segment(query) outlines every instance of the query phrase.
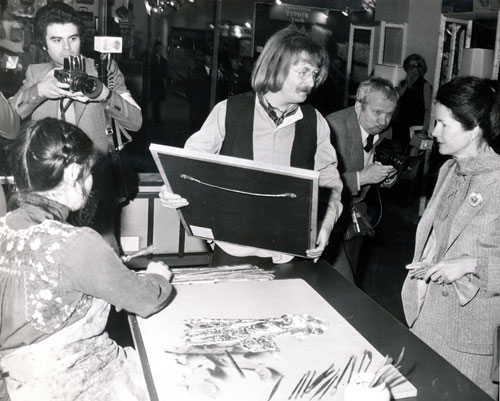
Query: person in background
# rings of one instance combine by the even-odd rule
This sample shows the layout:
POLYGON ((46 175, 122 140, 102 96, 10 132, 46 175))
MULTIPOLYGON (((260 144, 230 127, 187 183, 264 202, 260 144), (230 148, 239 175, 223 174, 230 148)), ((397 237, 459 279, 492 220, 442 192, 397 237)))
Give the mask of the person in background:
POLYGON ((389 125, 398 101, 398 93, 389 81, 382 78, 373 77, 359 84, 357 91, 355 105, 351 107, 329 114, 326 118, 331 128, 332 143, 337 152, 339 160, 339 169, 344 185, 344 211, 338 226, 335 231, 332 252, 333 258, 332 262, 334 266, 347 264, 354 280, 359 279, 361 272, 357 272, 364 235, 372 235, 370 214, 365 199, 368 192, 371 187, 379 184, 387 187, 393 185, 396 179, 396 169, 392 166, 374 162, 375 149, 384 140, 388 140, 393 136, 389 125))
MULTIPOLYGON (((190 107, 189 112, 189 133, 191 134, 198 131, 209 114, 210 110, 212 71, 212 50, 209 46, 204 48, 195 50, 195 65, 188 78, 187 82, 186 93, 190 107)), ((219 68, 216 72, 216 102, 220 101, 226 97, 227 91, 222 71, 219 68)))
POLYGON ((227 87, 227 96, 233 96, 242 93, 247 92, 252 90, 251 83, 250 75, 244 70, 242 58, 235 56, 229 56, 228 59, 227 66, 224 72, 224 79, 226 83, 227 87))
POLYGON ((83 208, 92 185, 91 170, 97 157, 92 141, 81 129, 67 122, 49 117, 24 124, 20 134, 11 147, 11 165, 17 189, 13 199, 18 207, 0 219, 0 284, 2 295, 0 302, 0 387, 6 390, 12 401, 39 398, 50 400, 149 400, 138 356, 132 348, 122 348, 107 336, 105 327, 111 303, 117 308, 146 317, 159 311, 169 303, 173 294, 168 267, 160 262, 151 262, 142 276, 125 267, 113 250, 98 233, 87 227, 75 227, 67 223, 68 213, 83 208))
POLYGON ((409 156, 409 164, 392 190, 394 195, 395 201, 404 207, 410 207, 417 199, 421 184, 423 165, 423 152, 418 148, 410 145, 412 127, 421 127, 421 129, 415 129, 415 134, 427 137, 432 100, 432 86, 424 77, 427 71, 427 66, 424 59, 419 54, 411 54, 404 61, 403 66, 407 75, 397 88, 400 95, 396 112, 394 116, 392 125, 393 131, 393 138, 392 143, 396 152, 401 155, 409 156))
POLYGON ((427 71, 427 66, 425 60, 418 54, 411 54, 404 60, 403 67, 407 74, 406 78, 400 84, 397 89, 400 94, 397 110, 392 126, 394 134, 393 141, 397 142, 401 152, 405 152, 410 142, 410 127, 415 126, 423 126, 422 130, 426 135, 429 128, 430 112, 432 104, 432 86, 424 77, 427 71))
POLYGON ((493 358, 493 338, 495 329, 500 322, 500 249, 499 245, 500 213, 498 202, 500 195, 500 156, 491 149, 489 143, 500 131, 500 104, 498 83, 474 77, 459 77, 439 87, 436 99, 436 125, 432 133, 441 154, 451 157, 441 168, 432 196, 417 227, 414 257, 402 290, 402 298, 406 320, 411 330, 432 348, 496 400, 498 395, 498 385, 489 380, 493 358))
MULTIPOLYGON (((10 104, 0 91, 0 136, 9 141, 15 138, 19 132, 20 121, 19 116, 15 113, 10 104)), ((0 216, 4 216, 7 211, 7 202, 4 190, 0 183, 0 216)), ((0 175, 7 175, 6 164, 3 159, 0 164, 1 164, 0 175)), ((2 138, 2 158, 6 157, 5 145, 2 138)))
POLYGON ((168 74, 167 65, 167 61, 163 55, 163 45, 161 41, 155 41, 150 61, 150 90, 152 105, 152 111, 153 121, 156 123, 161 123, 161 104, 165 99, 166 94, 167 72, 168 74))
MULTIPOLYGON (((118 245, 115 236, 115 217, 118 205, 118 184, 112 174, 115 147, 112 135, 107 135, 112 119, 119 123, 125 130, 138 131, 143 123, 141 109, 133 99, 125 84, 125 79, 114 60, 109 67, 108 82, 104 84, 101 94, 92 100, 81 92, 71 92, 68 83, 60 82, 54 75, 54 71, 63 67, 64 58, 70 56, 80 56, 81 38, 83 23, 77 11, 63 2, 52 2, 40 8, 36 13, 34 22, 35 36, 41 48, 47 52, 50 61, 46 63, 29 65, 21 88, 9 101, 22 119, 30 118, 36 120, 46 117, 54 117, 73 123, 83 130, 92 140, 100 157, 96 170, 93 197, 97 197, 97 211, 90 224, 98 231, 118 250, 118 245)), ((99 76, 93 59, 85 58, 86 74, 93 76, 99 76)))
MULTIPOLYGON (((331 231, 341 212, 342 205, 340 200, 342 185, 338 171, 336 153, 330 142, 330 133, 327 122, 311 105, 302 105, 313 88, 323 82, 327 75, 328 61, 326 50, 309 36, 292 26, 276 32, 267 42, 255 65, 252 75, 253 92, 231 97, 215 106, 200 130, 191 136, 184 145, 186 149, 231 156, 284 166, 290 166, 319 171, 320 175, 319 185, 328 189, 326 213, 319 227, 316 247, 307 251, 308 257, 318 260, 327 244, 331 231)), ((212 262, 214 266, 247 263, 286 263, 294 257, 286 254, 221 242, 216 242, 212 262)), ((164 185, 160 193, 160 199, 165 206, 176 208, 186 206, 189 201, 179 195, 170 193, 164 185)), ((249 209, 243 213, 253 213, 249 209)))

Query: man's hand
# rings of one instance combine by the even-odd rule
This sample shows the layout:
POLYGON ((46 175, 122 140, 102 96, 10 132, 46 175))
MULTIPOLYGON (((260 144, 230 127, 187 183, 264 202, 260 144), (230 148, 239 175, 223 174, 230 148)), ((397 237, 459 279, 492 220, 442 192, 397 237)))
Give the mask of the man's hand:
POLYGON ((80 102, 87 103, 90 99, 81 92, 72 92, 68 90, 69 84, 60 82, 54 75, 54 69, 49 71, 46 75, 37 85, 38 92, 39 96, 49 99, 71 98, 80 102))
POLYGON ((321 228, 321 229, 318 234, 318 236, 316 242, 317 247, 312 249, 307 250, 306 253, 307 257, 314 259, 314 264, 318 261, 322 254, 324 250, 328 244, 331 231, 325 228, 321 228))
POLYGON ((384 180, 381 184, 381 187, 384 188, 390 188, 396 182, 397 176, 397 172, 395 169, 394 172, 389 174, 384 180))
POLYGON ((190 203, 186 199, 177 194, 172 193, 165 185, 162 185, 161 190, 160 188, 159 198, 163 206, 174 209, 180 208, 188 205, 190 203))
POLYGON ((396 174, 396 170, 393 166, 387 165, 383 165, 377 162, 369 164, 359 173, 360 185, 361 186, 369 184, 376 184, 381 182, 387 178, 394 176, 396 174))

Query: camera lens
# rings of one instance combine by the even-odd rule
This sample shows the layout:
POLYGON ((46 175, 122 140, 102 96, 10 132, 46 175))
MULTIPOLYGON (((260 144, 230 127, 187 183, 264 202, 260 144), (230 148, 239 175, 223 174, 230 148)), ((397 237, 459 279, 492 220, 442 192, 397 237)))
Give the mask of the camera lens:
POLYGON ((94 99, 98 97, 101 93, 103 88, 103 84, 102 83, 98 78, 90 76, 87 76, 81 86, 81 90, 85 95, 91 99, 94 99))

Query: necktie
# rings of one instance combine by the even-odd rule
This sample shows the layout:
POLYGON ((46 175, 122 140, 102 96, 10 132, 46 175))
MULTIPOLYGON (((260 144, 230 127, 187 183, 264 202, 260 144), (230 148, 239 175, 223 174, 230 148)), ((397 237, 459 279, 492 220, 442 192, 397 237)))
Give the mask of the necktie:
POLYGON ((364 147, 364 151, 366 152, 370 152, 373 146, 374 136, 375 135, 368 135, 366 142, 366 145, 364 147))
POLYGON ((259 94, 258 97, 261 104, 264 108, 269 116, 278 127, 284 120, 287 117, 294 114, 298 108, 297 104, 290 106, 286 111, 282 111, 277 108, 273 107, 262 94, 259 94))

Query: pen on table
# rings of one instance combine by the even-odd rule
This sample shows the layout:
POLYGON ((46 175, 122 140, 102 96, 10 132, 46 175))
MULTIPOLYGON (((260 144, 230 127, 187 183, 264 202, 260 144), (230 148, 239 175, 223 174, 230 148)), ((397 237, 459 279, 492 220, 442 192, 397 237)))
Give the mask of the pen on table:
POLYGON ((133 259, 140 256, 146 256, 151 254, 155 252, 155 245, 151 245, 149 246, 129 255, 125 255, 121 256, 121 258, 122 262, 127 263, 131 261, 133 259))
POLYGON ((360 229, 359 224, 357 218, 356 211, 353 210, 352 213, 352 220, 355 225, 356 231, 358 233, 360 233, 360 229))
POLYGON ((244 373, 236 362, 232 356, 229 352, 230 351, 225 350, 225 353, 234 367, 235 367, 243 379, 244 377, 245 379, 245 375, 244 373))
POLYGON ((284 376, 281 376, 274 386, 267 401, 270 401, 276 392, 284 376))

